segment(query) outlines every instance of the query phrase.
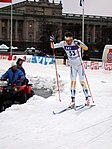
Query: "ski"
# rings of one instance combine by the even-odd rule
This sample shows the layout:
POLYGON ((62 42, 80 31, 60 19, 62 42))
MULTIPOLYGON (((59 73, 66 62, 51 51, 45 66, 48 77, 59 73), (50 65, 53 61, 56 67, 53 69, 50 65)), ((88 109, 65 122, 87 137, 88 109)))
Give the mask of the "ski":
POLYGON ((91 105, 87 106, 83 105, 79 105, 74 108, 71 108, 68 107, 58 112, 54 112, 53 110, 53 113, 54 115, 64 113, 66 111, 73 110, 74 109, 75 111, 79 111, 83 109, 85 109, 86 110, 91 108, 95 106, 96 105, 91 105))
POLYGON ((66 111, 73 110, 71 109, 77 110, 82 108, 83 106, 84 105, 79 105, 74 108, 76 109, 68 107, 58 112, 55 112, 53 111, 54 116, 56 114, 60 114, 66 111))
POLYGON ((90 109, 96 105, 90 105, 88 106, 84 105, 82 106, 75 110, 76 111, 78 111, 81 110, 79 111, 84 110, 90 109))

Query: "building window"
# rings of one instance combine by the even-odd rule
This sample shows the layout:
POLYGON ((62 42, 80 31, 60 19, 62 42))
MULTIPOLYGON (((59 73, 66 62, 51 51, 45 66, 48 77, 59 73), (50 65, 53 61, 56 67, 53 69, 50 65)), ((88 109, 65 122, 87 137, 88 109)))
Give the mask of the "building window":
POLYGON ((33 35, 31 34, 29 34, 29 41, 33 41, 33 35))

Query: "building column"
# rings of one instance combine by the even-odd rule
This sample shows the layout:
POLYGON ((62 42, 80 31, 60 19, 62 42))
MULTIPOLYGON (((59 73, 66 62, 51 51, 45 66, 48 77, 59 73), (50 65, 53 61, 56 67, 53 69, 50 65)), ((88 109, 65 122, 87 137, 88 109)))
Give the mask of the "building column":
POLYGON ((99 41, 102 42, 102 26, 100 24, 99 31, 99 37, 100 37, 99 41))
POLYGON ((36 42, 37 38, 36 40, 37 27, 37 23, 35 19, 34 21, 34 27, 33 31, 34 35, 34 40, 33 38, 34 42, 36 42))
POLYGON ((7 40, 11 41, 10 40, 11 36, 10 38, 11 33, 10 28, 10 20, 8 18, 7 23, 7 40))
POLYGON ((86 24, 85 31, 85 41, 88 42, 89 32, 89 26, 90 25, 86 24))
POLYGON ((96 28, 94 24, 93 27, 93 29, 92 40, 93 38, 92 42, 95 43, 95 32, 96 28))
POLYGON ((59 28, 59 41, 63 40, 62 39, 62 23, 60 23, 59 28))
POLYGON ((0 20, 0 41, 2 38, 2 20, 0 20))
POLYGON ((28 21, 26 19, 23 24, 23 39, 24 41, 28 41, 28 37, 29 39, 28 34, 28 21))
POLYGON ((17 42, 18 38, 18 20, 16 20, 15 25, 15 39, 17 42))

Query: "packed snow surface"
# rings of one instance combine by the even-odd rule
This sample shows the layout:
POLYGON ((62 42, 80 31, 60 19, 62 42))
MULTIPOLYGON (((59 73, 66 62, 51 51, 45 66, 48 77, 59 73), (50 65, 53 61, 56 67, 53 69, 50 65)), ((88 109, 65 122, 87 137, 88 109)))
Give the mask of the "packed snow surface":
MULTIPOLYGON (((13 105, 5 111, 0 114, 0 149, 112 149, 112 72, 107 71, 103 70, 86 70, 86 73, 95 104, 96 106, 90 109, 85 109, 78 111, 73 110, 67 111, 61 114, 53 115, 53 111, 59 111, 67 107, 71 101, 70 96, 70 72, 69 67, 62 65, 58 65, 57 68, 59 76, 60 89, 61 95, 61 102, 59 102, 59 96, 58 96, 54 65, 48 65, 46 66, 39 64, 24 63, 24 67, 26 71, 27 76, 34 87, 39 89, 44 88, 50 90, 54 93, 46 99, 40 96, 35 95, 27 101, 27 103, 20 105, 13 105)), ((76 105, 83 104, 85 103, 84 97, 81 86, 77 76, 77 84, 76 105)), ((0 77, 10 66, 10 62, 4 60, 0 60, 0 77)))

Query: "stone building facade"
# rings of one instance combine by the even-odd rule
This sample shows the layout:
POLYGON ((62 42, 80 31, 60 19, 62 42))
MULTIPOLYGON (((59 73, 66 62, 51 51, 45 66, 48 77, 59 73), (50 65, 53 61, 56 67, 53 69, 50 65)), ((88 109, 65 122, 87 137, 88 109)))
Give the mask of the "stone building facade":
MULTIPOLYGON (((37 0, 31 1, 25 0, 27 1, 20 2, 13 5, 13 15, 12 32, 13 46, 16 46, 20 48, 20 49, 24 49, 31 46, 36 47, 43 49, 45 48, 49 49, 49 37, 51 33, 53 33, 55 37, 56 42, 58 42, 63 39, 63 34, 67 31, 71 31, 73 34, 75 39, 76 38, 81 39, 82 33, 82 15, 72 14, 66 14, 62 13, 62 3, 55 3, 55 1, 53 0, 50 4, 49 0, 37 0)), ((112 18, 110 17, 94 16, 89 15, 85 15, 85 34, 84 36, 85 42, 90 48, 90 50, 97 49, 101 50, 106 43, 112 44, 112 18)), ((11 15, 11 8, 12 7, 8 6, 0 9, 0 44, 2 43, 6 44, 10 47, 10 41, 11 15)))

